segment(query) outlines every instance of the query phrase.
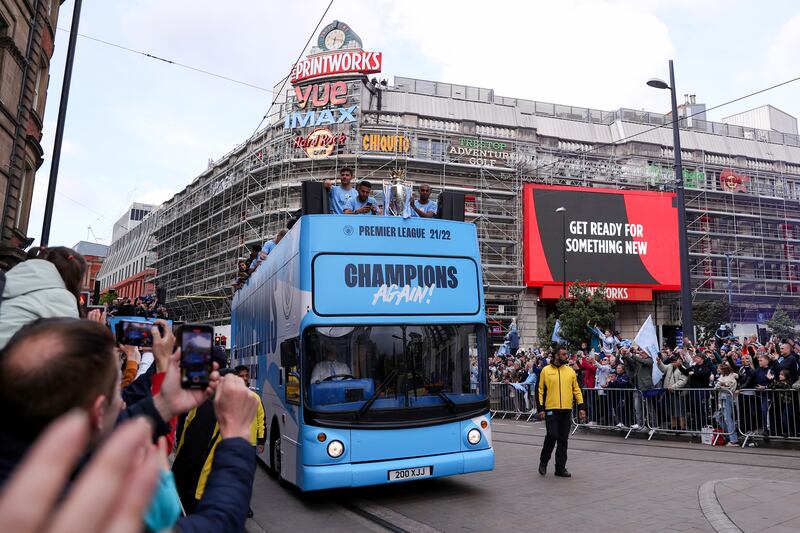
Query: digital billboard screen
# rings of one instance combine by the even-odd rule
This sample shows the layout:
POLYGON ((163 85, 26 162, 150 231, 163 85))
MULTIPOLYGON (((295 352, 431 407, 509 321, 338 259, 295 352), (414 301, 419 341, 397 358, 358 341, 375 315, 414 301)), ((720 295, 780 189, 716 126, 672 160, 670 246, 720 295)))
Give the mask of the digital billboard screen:
POLYGON ((562 284, 564 267, 563 254, 566 249, 566 279, 568 283, 576 282, 631 287, 645 287, 657 290, 680 290, 680 263, 678 243, 678 217, 675 194, 668 193, 528 184, 524 188, 523 210, 524 276, 526 285, 536 287, 562 284), (562 207, 566 209, 566 214, 555 211, 562 207))

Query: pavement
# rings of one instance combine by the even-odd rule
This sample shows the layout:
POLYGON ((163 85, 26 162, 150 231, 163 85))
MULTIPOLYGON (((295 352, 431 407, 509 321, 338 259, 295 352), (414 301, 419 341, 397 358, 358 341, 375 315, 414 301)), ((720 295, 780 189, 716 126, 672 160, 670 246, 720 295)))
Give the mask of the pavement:
POLYGON ((260 467, 256 476, 252 505, 256 515, 248 523, 247 531, 393 531, 423 533, 459 531, 563 531, 570 528, 588 531, 647 532, 769 532, 800 531, 800 481, 800 452, 786 449, 717 447, 681 442, 649 441, 581 430, 570 439, 568 468, 574 476, 570 479, 555 478, 551 470, 542 478, 536 471, 545 426, 538 422, 493 421, 493 442, 496 454, 496 469, 490 472, 357 489, 306 493, 283 488, 260 467))
POLYGON ((701 504, 707 517, 715 513, 720 522, 711 522, 720 531, 768 532, 772 533, 800 531, 800 508, 797 504, 800 496, 800 482, 789 482, 764 479, 731 478, 708 482, 709 487, 704 487, 708 494, 708 512, 701 497, 701 504))

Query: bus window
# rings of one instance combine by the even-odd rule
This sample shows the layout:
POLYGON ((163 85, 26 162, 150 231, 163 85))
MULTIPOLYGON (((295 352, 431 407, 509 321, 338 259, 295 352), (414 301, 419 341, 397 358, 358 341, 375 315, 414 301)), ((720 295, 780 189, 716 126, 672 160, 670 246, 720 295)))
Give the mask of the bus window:
POLYGON ((300 404, 300 376, 297 371, 297 367, 293 367, 286 370, 287 374, 285 386, 285 397, 287 402, 293 404, 300 404))
POLYGON ((453 413, 472 409, 486 398, 486 385, 479 368, 486 366, 485 331, 484 325, 429 325, 390 326, 318 327, 307 330, 303 353, 305 402, 309 408, 319 413, 356 412, 362 417, 380 411, 405 411, 423 409, 453 413))

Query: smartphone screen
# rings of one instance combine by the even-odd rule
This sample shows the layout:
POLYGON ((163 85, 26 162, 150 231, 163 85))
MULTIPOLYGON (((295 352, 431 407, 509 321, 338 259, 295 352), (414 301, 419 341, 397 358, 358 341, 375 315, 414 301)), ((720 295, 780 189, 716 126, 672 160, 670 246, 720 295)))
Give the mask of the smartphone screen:
POLYGON ((211 353, 213 340, 213 326, 199 324, 184 324, 179 331, 181 351, 181 382, 183 388, 204 388, 208 386, 212 365, 211 353))
POLYGON ((117 325, 117 341, 124 345, 143 347, 152 347, 153 340, 151 330, 153 324, 148 322, 132 321, 121 320, 117 325))

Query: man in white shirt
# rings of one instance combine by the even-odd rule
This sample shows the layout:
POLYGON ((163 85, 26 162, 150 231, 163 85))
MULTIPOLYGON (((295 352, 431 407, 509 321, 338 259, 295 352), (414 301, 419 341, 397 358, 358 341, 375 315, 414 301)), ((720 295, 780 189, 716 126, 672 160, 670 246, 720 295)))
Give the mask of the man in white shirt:
POLYGON ((337 355, 334 348, 329 346, 325 351, 326 359, 316 364, 312 372, 311 379, 311 383, 319 383, 328 378, 332 378, 343 377, 352 375, 349 366, 336 360, 337 355))

